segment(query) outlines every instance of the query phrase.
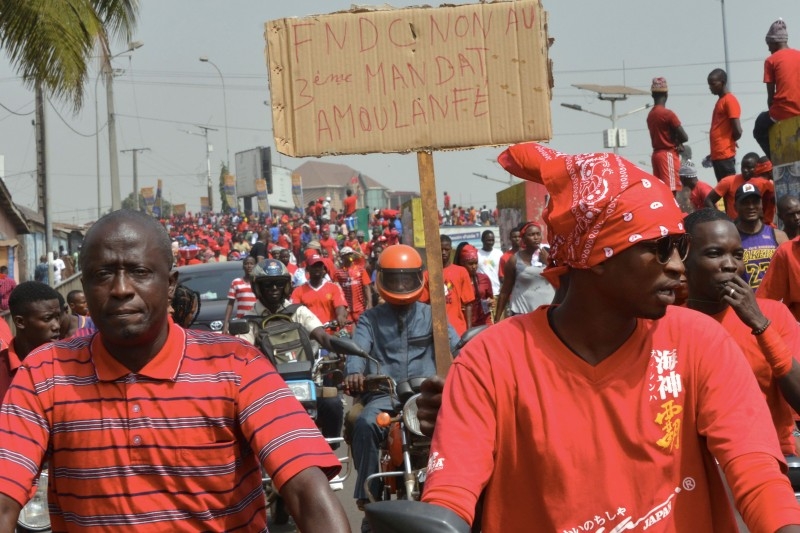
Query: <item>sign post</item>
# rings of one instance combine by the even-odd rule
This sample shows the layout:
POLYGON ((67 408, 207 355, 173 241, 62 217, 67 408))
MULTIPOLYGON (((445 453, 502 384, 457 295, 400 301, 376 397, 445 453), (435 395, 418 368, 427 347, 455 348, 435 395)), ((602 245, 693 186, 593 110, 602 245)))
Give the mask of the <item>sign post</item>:
POLYGON ((417 152, 438 374, 445 375, 450 362, 432 150, 509 144, 550 138, 551 66, 548 57, 547 15, 538 0, 514 0, 453 6, 368 10, 363 8, 327 15, 275 20, 265 24, 274 136, 277 151, 293 157, 398 152, 417 152))

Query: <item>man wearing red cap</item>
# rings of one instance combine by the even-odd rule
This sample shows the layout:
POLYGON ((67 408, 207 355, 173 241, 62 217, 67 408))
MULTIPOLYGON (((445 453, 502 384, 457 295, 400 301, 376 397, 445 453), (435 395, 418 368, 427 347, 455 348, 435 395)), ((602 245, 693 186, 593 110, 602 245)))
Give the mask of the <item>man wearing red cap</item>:
MULTIPOLYGON (((758 176, 757 171, 759 157, 757 153, 750 152, 743 157, 741 163, 741 173, 723 178, 705 198, 705 207, 715 208, 720 198, 724 199, 726 215, 734 221, 738 216, 735 204, 735 193, 745 183, 750 183, 758 188, 762 196, 770 202, 770 207, 765 206, 763 216, 766 224, 772 224, 774 216, 774 182, 758 176)), ((766 164, 761 170, 766 170, 766 164)))
POLYGON ((294 289, 291 296, 292 303, 301 304, 307 307, 323 324, 335 320, 342 324, 347 322, 347 304, 341 287, 325 279, 327 271, 322 257, 314 250, 306 250, 306 272, 308 276, 308 282, 294 289))
POLYGON ((651 92, 654 104, 647 118, 647 124, 650 134, 653 151, 652 160, 653 174, 668 186, 674 195, 681 187, 679 176, 680 161, 679 154, 682 149, 682 144, 688 141, 688 137, 675 113, 665 107, 668 96, 668 87, 666 79, 662 77, 652 79, 651 92))
POLYGON ((769 267, 772 258, 778 246, 789 239, 787 235, 782 231, 762 222, 762 197, 758 188, 750 183, 745 183, 738 188, 735 195, 735 207, 738 213, 738 217, 734 222, 741 239, 741 244, 744 254, 742 259, 744 266, 743 278, 754 292, 757 289, 769 267))
POLYGON ((567 283, 562 303, 510 318, 471 340, 453 363, 444 390, 432 443, 423 501, 444 506, 471 523, 479 495, 483 498, 482 532, 525 531, 533 525, 544 531, 594 530, 599 531, 737 531, 737 525, 716 462, 725 473, 740 511, 751 530, 800 533, 800 507, 782 470, 786 468, 767 406, 741 349, 713 318, 673 305, 690 243, 684 232, 683 217, 669 189, 654 177, 613 154, 566 155, 534 143, 512 146, 499 157, 504 167, 515 175, 544 184, 551 196, 544 219, 551 231, 552 277, 567 283))

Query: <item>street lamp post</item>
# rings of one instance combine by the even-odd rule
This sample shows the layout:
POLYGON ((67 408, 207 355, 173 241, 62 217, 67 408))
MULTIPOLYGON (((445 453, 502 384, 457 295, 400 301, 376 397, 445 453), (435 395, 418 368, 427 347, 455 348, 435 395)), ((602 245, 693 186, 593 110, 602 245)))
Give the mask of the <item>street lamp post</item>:
MULTIPOLYGON (((115 124, 115 117, 113 97, 113 70, 111 67, 111 61, 118 56, 135 50, 144 45, 141 41, 134 41, 129 43, 128 48, 124 51, 109 57, 102 67, 102 72, 105 76, 107 104, 107 122, 109 141, 109 155, 111 186, 111 197, 112 211, 121 209, 120 187, 115 124)), ((99 187, 99 140, 97 144, 98 152, 98 189, 99 187)), ((96 107, 96 127, 98 127, 97 122, 97 104, 96 107)), ((98 216, 100 209, 98 200, 98 216)), ((95 90, 95 97, 97 100, 97 93, 95 90)), ((95 133, 99 136, 99 131, 95 133)))
POLYGON ((720 0, 721 4, 722 24, 725 68, 727 77, 727 82, 728 90, 730 90, 732 85, 731 82, 731 74, 729 62, 728 48, 727 31, 726 19, 725 4, 725 0, 720 0))
MULTIPOLYGON (((226 153, 226 160, 225 165, 228 172, 231 173, 230 164, 228 125, 227 102, 225 83, 224 77, 217 65, 206 56, 199 57, 199 61, 210 64, 217 72, 220 78, 222 86, 223 94, 224 121, 225 131, 226 153)), ((234 180, 234 197, 237 203, 238 204, 237 187, 236 179, 234 180)), ((238 210, 238 206, 228 206, 231 207, 236 207, 238 210)), ((222 201, 220 201, 220 206, 222 206, 222 201)))
POLYGON ((199 59, 200 62, 204 62, 210 64, 217 72, 220 78, 222 86, 223 94, 224 117, 225 129, 226 151, 226 166, 230 170, 229 166, 230 162, 229 151, 228 123, 226 90, 224 77, 217 65, 206 56, 201 56, 199 59))

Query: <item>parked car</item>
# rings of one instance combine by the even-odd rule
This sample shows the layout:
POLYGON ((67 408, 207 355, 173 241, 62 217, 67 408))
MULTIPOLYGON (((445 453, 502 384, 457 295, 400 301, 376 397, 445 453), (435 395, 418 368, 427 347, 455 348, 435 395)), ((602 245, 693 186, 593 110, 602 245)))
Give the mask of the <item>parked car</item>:
POLYGON ((222 331, 227 301, 227 296, 232 280, 243 275, 242 262, 238 261, 229 261, 217 263, 208 263, 178 267, 177 270, 179 274, 178 281, 200 294, 201 305, 199 313, 191 328, 201 330, 218 332, 222 331))

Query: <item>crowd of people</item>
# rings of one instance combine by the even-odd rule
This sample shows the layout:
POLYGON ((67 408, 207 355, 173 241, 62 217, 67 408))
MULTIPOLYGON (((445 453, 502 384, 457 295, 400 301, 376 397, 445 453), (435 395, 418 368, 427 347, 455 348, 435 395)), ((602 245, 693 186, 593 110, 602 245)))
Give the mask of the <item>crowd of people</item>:
MULTIPOLYGON (((736 175, 730 148, 742 134, 737 108, 725 87, 725 72, 715 68, 707 82, 719 101, 713 115, 710 162, 719 181, 711 191, 700 186, 692 166, 679 163, 680 145, 688 139, 675 115, 666 109, 667 81, 653 79, 653 175, 608 152, 571 156, 536 143, 513 145, 497 159, 511 174, 543 185, 551 196, 542 226, 527 222, 509 231, 510 249, 496 250, 494 231, 483 231, 480 248, 439 236, 450 349, 469 328, 489 325, 457 355, 446 381, 432 376, 424 384, 418 415, 433 439, 422 501, 451 510, 468 525, 480 517, 481 531, 590 531, 595 530, 736 531, 732 502, 752 531, 800 533, 800 508, 788 479, 786 457, 798 454, 793 434, 800 401, 800 199, 786 195, 775 203, 769 158, 746 154, 736 175), (693 213, 683 213, 674 198, 681 183, 692 189, 693 213)), ((105 215, 88 230, 79 259, 83 288, 63 297, 41 280, 11 284, 0 268, 0 305, 8 307, 16 332, 0 323, 0 532, 12 531, 45 463, 50 469, 49 508, 54 529, 267 530, 260 469, 266 470, 301 531, 349 532, 346 514, 327 484, 342 467, 321 434, 342 432, 341 400, 319 403, 334 423, 320 432, 279 376, 270 354, 253 346, 269 316, 285 313, 325 350, 334 348, 327 328, 350 328, 354 340, 396 381, 435 374, 430 284, 418 251, 400 242, 404 229, 395 211, 373 213, 370 239, 356 229, 354 199, 339 214, 322 197, 305 212, 270 219, 232 215, 190 215, 160 220, 125 209, 105 215), (233 317, 254 318, 241 338, 187 329, 197 311, 197 295, 181 286, 175 265, 240 260, 243 274, 231 284, 224 333, 233 317)), ((377 444, 386 434, 374 418, 394 407, 385 394, 363 390, 372 362, 356 357, 346 360, 345 391, 360 395, 350 438, 359 478, 354 495, 360 508, 366 505, 365 479, 377 469, 377 444)), ((776 21, 765 36, 771 55, 764 70, 771 111, 755 125, 760 136, 799 91, 786 89, 781 67, 795 59, 783 21, 776 21)), ((445 192, 444 223, 455 223, 449 197, 445 192)))

